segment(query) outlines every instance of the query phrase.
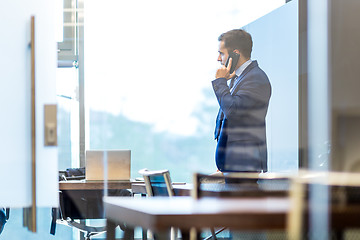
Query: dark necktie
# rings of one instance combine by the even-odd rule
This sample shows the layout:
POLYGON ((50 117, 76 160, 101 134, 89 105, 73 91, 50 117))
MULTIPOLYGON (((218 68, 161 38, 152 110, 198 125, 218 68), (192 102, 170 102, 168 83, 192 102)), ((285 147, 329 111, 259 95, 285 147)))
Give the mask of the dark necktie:
POLYGON ((229 87, 230 91, 234 85, 235 82, 238 76, 236 75, 231 79, 229 87))
MULTIPOLYGON (((218 139, 222 125, 222 120, 223 122, 224 115, 220 107, 217 117, 216 122, 215 132, 214 135, 215 135, 215 139, 218 139)), ((233 86, 235 82, 236 78, 237 80, 237 75, 236 75, 231 79, 229 87, 229 91, 233 86)))

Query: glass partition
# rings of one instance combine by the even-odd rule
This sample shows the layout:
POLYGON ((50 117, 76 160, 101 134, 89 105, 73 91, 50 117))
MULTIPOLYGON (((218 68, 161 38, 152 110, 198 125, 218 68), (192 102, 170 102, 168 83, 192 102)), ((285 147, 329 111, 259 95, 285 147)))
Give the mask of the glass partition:
POLYGON ((156 169, 169 169, 173 181, 191 181, 192 172, 199 171, 211 173, 216 171, 214 156, 216 144, 213 134, 218 105, 210 84, 219 65, 217 61, 218 37, 221 33, 234 28, 238 28, 282 5, 285 1, 226 1, 226 4, 215 1, 183 1, 179 2, 157 1, 126 2, 109 0, 99 4, 94 1, 86 1, 85 6, 85 65, 87 120, 87 149, 131 149, 132 177, 138 177, 137 171, 143 168, 156 169))
MULTIPOLYGON (((95 1, 86 1, 84 7, 84 63, 86 122, 86 151, 103 151, 104 177, 110 169, 109 154, 110 150, 131 150, 131 179, 142 178, 138 171, 145 168, 152 170, 169 169, 172 182, 192 182, 192 174, 197 171, 212 173, 216 171, 215 158, 216 141, 214 139, 215 120, 219 107, 211 85, 216 69, 221 65, 217 62, 218 50, 218 35, 231 29, 243 27, 258 18, 285 4, 285 1, 183 1, 179 2, 159 1, 146 1, 128 2, 112 0, 106 0, 100 4, 95 1)), ((112 188, 116 184, 113 180, 105 179, 105 195, 126 196, 126 192, 120 192, 112 188)), ((287 26, 291 31, 291 40, 298 37, 291 28, 297 21, 292 22, 287 26)), ((287 45, 288 49, 294 46, 293 51, 297 51, 296 41, 293 45, 287 45)), ((294 77, 289 84, 296 83, 297 75, 295 70, 294 77)), ((256 36, 255 42, 262 42, 262 36, 256 36)), ((292 157, 293 165, 297 167, 297 159, 292 157)), ((136 237, 141 232, 135 232, 136 237)))

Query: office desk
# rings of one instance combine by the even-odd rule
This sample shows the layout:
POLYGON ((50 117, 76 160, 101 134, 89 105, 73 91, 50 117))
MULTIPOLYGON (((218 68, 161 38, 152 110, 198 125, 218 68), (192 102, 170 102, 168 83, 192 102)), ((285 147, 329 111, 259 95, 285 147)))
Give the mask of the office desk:
MULTIPOLYGON (((104 211, 103 206, 102 199, 104 195, 104 181, 94 181, 76 180, 71 181, 59 181, 60 199, 60 206, 64 216, 69 217, 73 219, 99 219, 104 218, 104 211)), ((141 183, 141 181, 135 181, 128 180, 124 181, 108 181, 107 186, 109 195, 115 195, 121 191, 125 189, 131 189, 132 182, 141 183)))
MULTIPOLYGON (((76 180, 72 180, 70 181, 60 181, 59 184, 59 190, 103 190, 104 188, 104 181, 96 181, 76 180)), ((123 180, 125 181, 108 181, 107 184, 108 189, 131 189, 131 184, 134 183, 144 183, 140 181, 123 180)))
MULTIPOLYGON (((175 196, 190 196, 193 188, 193 184, 187 183, 181 183, 174 182, 172 185, 174 190, 175 196)), ((135 182, 131 184, 131 186, 132 192, 135 194, 146 194, 146 190, 145 183, 137 183, 135 182)))
MULTIPOLYGON (((124 222, 133 227, 137 226, 148 229, 159 234, 158 236, 166 239, 170 227, 179 228, 187 237, 191 227, 194 227, 198 229, 212 227, 221 227, 226 226, 232 229, 245 230, 280 229, 285 229, 286 225, 286 217, 290 207, 290 203, 289 199, 285 197, 249 198, 225 199, 227 198, 208 198, 206 197, 196 200, 190 197, 175 197, 171 198, 165 197, 128 199, 116 197, 104 197, 103 201, 108 225, 108 239, 114 239, 114 227, 117 222, 124 222)), ((125 236, 132 236, 131 232, 130 234, 125 236)))

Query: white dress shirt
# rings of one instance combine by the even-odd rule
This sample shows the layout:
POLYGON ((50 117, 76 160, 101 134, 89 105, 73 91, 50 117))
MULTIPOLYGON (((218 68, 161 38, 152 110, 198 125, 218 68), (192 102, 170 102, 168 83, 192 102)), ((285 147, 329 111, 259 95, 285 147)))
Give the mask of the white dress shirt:
POLYGON ((230 88, 231 93, 233 89, 237 84, 239 77, 246 68, 247 67, 251 64, 252 60, 250 58, 249 60, 242 64, 239 68, 235 70, 235 74, 237 75, 237 78, 236 78, 234 83, 231 89, 230 88))

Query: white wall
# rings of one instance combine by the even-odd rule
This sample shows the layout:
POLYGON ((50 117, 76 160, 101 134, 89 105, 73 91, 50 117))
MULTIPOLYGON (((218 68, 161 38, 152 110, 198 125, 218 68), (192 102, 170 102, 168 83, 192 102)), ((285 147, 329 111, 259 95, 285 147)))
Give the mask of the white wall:
POLYGON ((259 65, 267 74, 272 86, 272 95, 270 100, 269 109, 266 120, 267 126, 268 161, 269 167, 269 171, 279 171, 284 172, 298 170, 298 80, 299 76, 298 63, 299 40, 298 8, 298 1, 294 0, 290 2, 253 22, 243 27, 252 35, 253 41, 253 47, 252 60, 258 60, 259 65))

